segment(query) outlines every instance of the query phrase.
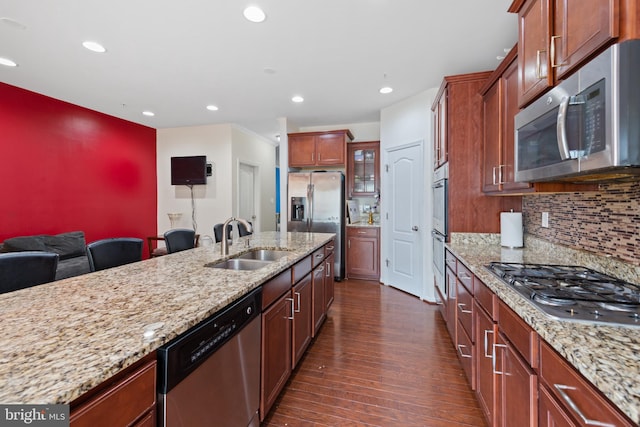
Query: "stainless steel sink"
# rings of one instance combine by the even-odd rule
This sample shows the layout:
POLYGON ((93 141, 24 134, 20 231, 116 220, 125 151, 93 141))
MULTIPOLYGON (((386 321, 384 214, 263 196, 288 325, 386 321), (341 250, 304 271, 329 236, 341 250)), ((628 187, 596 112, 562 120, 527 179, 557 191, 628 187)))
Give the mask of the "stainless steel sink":
POLYGON ((259 249, 254 249, 235 258, 238 259, 253 260, 268 261, 275 261, 281 258, 290 254, 290 252, 281 250, 259 249))
POLYGON ((215 268, 234 270, 248 271, 252 270, 256 270, 264 267, 271 263, 271 261, 252 259, 248 259, 233 258, 214 263, 207 264, 204 266, 215 268))

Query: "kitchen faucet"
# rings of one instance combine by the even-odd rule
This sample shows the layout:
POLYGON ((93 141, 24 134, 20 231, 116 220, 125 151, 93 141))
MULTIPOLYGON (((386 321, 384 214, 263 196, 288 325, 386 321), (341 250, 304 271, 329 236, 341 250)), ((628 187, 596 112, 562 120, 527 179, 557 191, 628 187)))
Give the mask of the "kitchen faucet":
POLYGON ((239 218, 232 217, 225 221, 222 228, 221 251, 221 256, 228 256, 229 252, 229 243, 226 234, 227 226, 234 221, 242 223, 247 229, 248 231, 252 231, 252 227, 250 223, 243 219, 239 218))

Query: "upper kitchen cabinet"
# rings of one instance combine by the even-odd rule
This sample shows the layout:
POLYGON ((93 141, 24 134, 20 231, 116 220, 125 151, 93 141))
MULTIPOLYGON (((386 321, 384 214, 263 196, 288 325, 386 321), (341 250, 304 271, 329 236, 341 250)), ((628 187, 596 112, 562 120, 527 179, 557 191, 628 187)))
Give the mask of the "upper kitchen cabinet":
MULTIPOLYGON (((620 14, 620 0, 515 0, 508 11, 518 13, 519 25, 518 56, 519 80, 519 103, 521 107, 529 103, 600 50, 618 37, 622 16, 629 17, 629 24, 637 25, 636 6, 631 4, 637 0, 625 0, 624 13, 620 14)), ((631 36, 633 31, 624 31, 631 36)))
POLYGON ((514 157, 514 117, 519 112, 517 85, 518 72, 517 63, 517 47, 513 47, 481 91, 483 98, 483 169, 482 188, 485 193, 497 193, 505 191, 528 189, 531 185, 527 183, 515 182, 514 157))
POLYGON ((480 93, 481 88, 485 85, 492 72, 475 73, 445 77, 432 107, 432 111, 437 112, 440 105, 444 105, 445 120, 438 125, 446 135, 447 144, 448 192, 447 212, 448 232, 491 233, 499 232, 499 211, 521 210, 521 197, 490 197, 483 193, 480 183, 482 179, 481 165, 483 160, 483 125, 482 107, 483 99, 480 93), (446 103, 442 103, 442 97, 446 97, 446 103))
POLYGON ((447 97, 446 86, 440 88, 436 102, 432 105, 434 151, 433 155, 434 163, 434 170, 445 164, 448 160, 447 133, 447 97))
POLYGON ((540 193, 584 191, 592 191, 597 189, 597 184, 589 183, 580 184, 567 182, 540 182, 532 183, 515 181, 515 154, 514 150, 515 126, 515 116, 520 110, 518 103, 518 75, 517 46, 514 46, 480 91, 482 96, 483 128, 482 191, 487 194, 498 195, 517 195, 535 193, 540 193))
POLYGON ((348 160, 347 175, 348 197, 369 197, 379 195, 380 181, 379 171, 380 169, 379 140, 372 142, 366 142, 352 143, 348 144, 348 160))
POLYGON ((346 151, 347 143, 353 139, 353 136, 349 130, 334 130, 336 131, 316 132, 294 133, 288 135, 289 167, 338 166, 344 167, 346 163, 346 151))

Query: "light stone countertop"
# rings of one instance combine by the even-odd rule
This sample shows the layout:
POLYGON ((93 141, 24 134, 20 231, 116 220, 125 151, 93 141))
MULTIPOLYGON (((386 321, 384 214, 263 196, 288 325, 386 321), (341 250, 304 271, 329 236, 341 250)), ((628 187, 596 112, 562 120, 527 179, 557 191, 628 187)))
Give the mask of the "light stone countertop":
POLYGON ((640 279, 640 267, 624 263, 611 258, 602 257, 583 251, 574 250, 526 236, 524 249, 506 249, 500 247, 500 236, 491 234, 453 233, 450 242, 445 246, 503 301, 511 308, 547 342, 621 410, 636 423, 640 423, 640 326, 611 326, 554 320, 542 313, 518 293, 483 267, 491 261, 580 265, 600 271, 637 284, 640 279))
MULTIPOLYGON (((291 254, 260 269, 252 271, 236 271, 205 267, 204 265, 221 259, 220 244, 197 248, 135 263, 0 295, 0 404, 41 404, 68 403, 239 298, 331 240, 335 234, 262 232, 249 236, 252 248, 290 249, 291 254), (164 323, 151 340, 144 339, 145 326, 158 322, 164 323)), ((230 247, 230 256, 247 251, 244 244, 246 237, 230 247)))
POLYGON ((359 221, 354 223, 348 224, 347 223, 347 227, 369 227, 378 228, 380 227, 380 223, 378 222, 374 222, 373 224, 369 224, 366 220, 364 221, 359 221))

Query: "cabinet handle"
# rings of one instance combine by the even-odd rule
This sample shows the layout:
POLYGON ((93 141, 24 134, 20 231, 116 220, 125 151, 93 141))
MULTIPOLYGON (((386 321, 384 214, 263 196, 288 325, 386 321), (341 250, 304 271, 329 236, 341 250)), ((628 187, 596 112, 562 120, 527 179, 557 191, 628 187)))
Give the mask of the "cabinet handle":
POLYGON ((496 353, 497 355, 496 348, 499 347, 504 348, 508 347, 506 345, 494 343, 493 345, 492 343, 492 357, 493 373, 497 375, 502 375, 504 374, 509 375, 502 371, 497 371, 496 368, 496 353))
POLYGON ((541 75, 541 55, 544 51, 546 54, 546 50, 537 50, 536 53, 536 77, 539 79, 543 79, 547 77, 545 74, 545 76, 541 75))
POLYGON ((458 275, 459 278, 462 279, 471 279, 472 277, 465 272, 463 271, 461 271, 458 275))
POLYGON ((577 405, 568 395, 564 390, 578 390, 574 387, 560 384, 554 384, 554 386, 562 398, 565 402, 581 419, 583 423, 590 426, 609 427, 614 427, 613 424, 601 422, 596 420, 592 420, 586 417, 582 412, 577 405))
POLYGON ((311 156, 311 161, 314 162, 314 154, 312 151, 311 156))
POLYGON ((319 253, 314 256, 317 258, 322 258, 324 255, 325 254, 319 253))
POLYGON ((552 36, 550 42, 550 51, 551 67, 553 68, 557 68, 566 64, 565 62, 561 63, 557 63, 555 62, 556 52, 556 40, 562 37, 563 36, 552 36))
POLYGON ((493 354, 487 354, 488 347, 488 336, 489 334, 493 334, 493 331, 491 330, 485 330, 484 333, 484 357, 487 358, 493 358, 493 354))
POLYGON ((350 250, 351 244, 351 242, 349 238, 348 243, 348 247, 350 250))
POLYGON ((457 346, 461 357, 466 358, 472 358, 472 355, 470 354, 464 354, 464 352, 462 350, 463 347, 466 348, 468 347, 466 345, 458 344, 457 346))
POLYGON ((500 185, 504 184, 505 183, 503 179, 503 167, 507 166, 505 165, 498 165, 498 180, 497 184, 500 185))
POLYGON ((496 178, 496 170, 497 166, 494 166, 492 169, 492 183, 493 185, 497 185, 496 178))
POLYGON ((326 264, 326 277, 330 277, 331 273, 331 266, 330 262, 327 261, 326 264))
POLYGON ((463 303, 458 303, 457 305, 459 309, 461 312, 462 313, 468 314, 472 314, 472 311, 470 310, 466 310, 462 307, 464 307, 467 305, 463 303))
POLYGON ((294 299, 292 298, 286 298, 287 301, 290 301, 291 307, 291 315, 288 317, 285 318, 289 320, 294 320, 295 307, 294 306, 294 299))
POLYGON ((298 308, 296 311, 294 308, 294 312, 299 313, 301 310, 301 301, 300 303, 301 294, 298 292, 294 292, 294 293, 296 296, 298 308))
POLYGON ((334 246, 326 246, 326 248, 328 251, 332 251, 334 250, 334 246))
POLYGON ((357 234, 367 234, 367 232, 363 231, 358 231, 357 234))

